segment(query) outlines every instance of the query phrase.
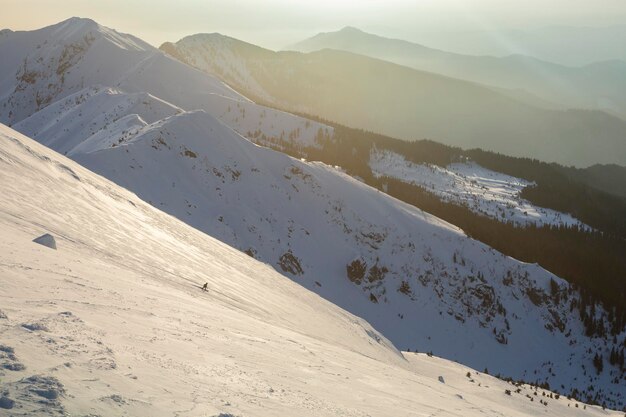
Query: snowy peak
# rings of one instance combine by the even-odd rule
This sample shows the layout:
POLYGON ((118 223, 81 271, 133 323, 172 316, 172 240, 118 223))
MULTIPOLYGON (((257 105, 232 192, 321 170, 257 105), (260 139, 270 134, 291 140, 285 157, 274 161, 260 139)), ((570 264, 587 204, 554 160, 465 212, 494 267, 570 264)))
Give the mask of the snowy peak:
POLYGON ((15 124, 59 99, 94 85, 113 86, 131 92, 146 92, 180 106, 185 104, 191 109, 202 107, 205 96, 212 93, 241 100, 245 98, 209 75, 203 74, 165 55, 141 40, 129 35, 124 35, 86 19, 73 18, 55 25, 34 31, 11 33, 0 45, 0 53, 3 57, 0 67, 0 98, 0 121, 15 124), (180 80, 172 84, 171 79, 180 80))
POLYGON ((114 30, 101 25, 89 18, 73 17, 59 23, 41 29, 42 34, 46 34, 52 42, 71 42, 83 38, 88 35, 90 35, 97 39, 101 38, 113 43, 118 47, 126 50, 143 51, 148 51, 156 49, 147 43, 129 34, 123 34, 114 30))
POLYGON ((68 39, 74 37, 82 37, 86 33, 90 31, 97 31, 102 27, 93 20, 88 18, 72 17, 68 19, 47 27, 42 28, 41 31, 53 36, 55 39, 68 39))
MULTIPOLYGON (((156 53, 154 48, 129 35, 124 35, 104 27, 89 19, 71 18, 61 23, 34 31, 11 33, 0 45, 0 51, 4 58, 0 64, 0 68, 5 77, 0 80, 0 96, 3 104, 0 113, 0 120, 13 124, 20 121, 62 97, 82 89, 86 86, 94 84, 104 84, 113 85, 123 73, 119 70, 119 62, 123 55, 133 54, 135 58, 129 57, 133 66, 147 53, 156 53)), ((124 73, 131 68, 123 68, 124 73)))

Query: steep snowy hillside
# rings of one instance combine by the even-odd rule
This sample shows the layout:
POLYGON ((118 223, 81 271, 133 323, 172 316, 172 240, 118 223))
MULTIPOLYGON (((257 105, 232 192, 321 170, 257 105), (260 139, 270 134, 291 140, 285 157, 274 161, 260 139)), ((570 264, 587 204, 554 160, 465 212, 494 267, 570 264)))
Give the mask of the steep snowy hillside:
MULTIPOLYGON (((144 126, 113 146, 109 140, 101 146, 72 145, 74 160, 136 193, 139 197, 196 228, 267 263, 299 283, 358 316, 363 317, 400 347, 428 351, 475 367, 526 380, 545 382, 568 393, 574 388, 582 392, 593 382, 600 400, 618 403, 624 387, 612 382, 623 375, 617 367, 609 366, 597 377, 592 365, 595 353, 608 356, 612 348, 621 346, 624 334, 608 345, 596 346, 596 340, 586 337, 578 314, 571 315, 570 305, 576 307, 579 296, 568 284, 539 267, 520 263, 466 237, 461 230, 389 197, 321 163, 306 163, 251 143, 205 112, 184 112, 144 126)), ((600 307, 595 311, 599 320, 605 314, 600 307)), ((37 139, 48 144, 44 134, 37 139)), ((66 149, 60 142, 51 146, 66 149)))
MULTIPOLYGON (((186 110, 202 109, 219 117, 242 134, 266 139, 295 136, 311 144, 320 129, 332 131, 325 126, 296 116, 257 105, 233 90, 215 77, 199 71, 174 59, 136 38, 104 27, 89 19, 72 18, 58 24, 38 30, 27 32, 9 32, 0 38, 0 54, 3 58, 0 64, 0 122, 14 125, 56 101, 75 94, 71 101, 80 101, 92 95, 91 89, 95 86, 106 86, 117 91, 132 93, 148 94, 186 110)), ((108 101, 109 106, 125 105, 108 101)), ((135 126, 139 121, 124 121, 135 126)), ((139 97, 128 97, 131 102, 139 97)))
POLYGON ((445 416, 531 416, 545 413, 562 416, 616 416, 622 414, 588 406, 544 390, 510 384, 452 362, 413 353, 401 354, 365 322, 314 295, 265 266, 145 204, 135 196, 4 126, 0 126, 0 217, 0 307, 0 364, 2 379, 0 413, 15 416, 97 415, 204 416, 388 416, 440 415, 445 416), (37 244, 31 240, 45 232, 51 232, 57 239, 57 251, 37 244), (209 292, 202 292, 197 285, 209 283, 209 292))
POLYGON ((370 165, 374 174, 378 177, 392 177, 411 184, 418 185, 439 196, 444 200, 463 205, 476 213, 519 225, 559 225, 588 227, 570 215, 537 206, 519 196, 522 190, 533 184, 525 180, 489 170, 471 162, 450 164, 446 169, 435 165, 417 164, 406 160, 402 155, 389 151, 374 151, 371 156, 370 165))

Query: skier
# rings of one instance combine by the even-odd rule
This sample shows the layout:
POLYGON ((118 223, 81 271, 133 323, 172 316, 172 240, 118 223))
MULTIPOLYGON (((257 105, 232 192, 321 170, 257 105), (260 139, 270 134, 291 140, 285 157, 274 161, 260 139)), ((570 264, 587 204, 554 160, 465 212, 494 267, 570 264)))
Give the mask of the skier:
POLYGON ((204 291, 208 291, 208 282, 207 282, 202 286, 202 290, 204 291))

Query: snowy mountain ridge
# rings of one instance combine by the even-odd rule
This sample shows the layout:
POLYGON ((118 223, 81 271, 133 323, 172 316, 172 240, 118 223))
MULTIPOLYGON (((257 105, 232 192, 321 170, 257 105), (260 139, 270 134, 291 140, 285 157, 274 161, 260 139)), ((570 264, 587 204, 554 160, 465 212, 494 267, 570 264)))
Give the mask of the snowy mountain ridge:
POLYGON ((118 89, 93 86, 55 102, 46 108, 14 126, 17 130, 27 132, 34 138, 44 137, 43 145, 56 149, 61 154, 71 155, 75 152, 90 152, 84 146, 92 142, 98 149, 104 146, 115 146, 119 141, 131 136, 133 132, 151 123, 184 111, 147 93, 138 93, 128 94, 118 89))
POLYGON ((74 94, 83 95, 93 86, 104 86, 130 94, 141 93, 148 94, 186 110, 202 109, 223 119, 242 134, 249 136, 258 131, 257 137, 265 136, 266 140, 297 135, 303 141, 312 142, 319 129, 332 132, 330 127, 294 115, 257 105, 216 78, 199 71, 172 58, 155 48, 129 35, 125 35, 99 25, 90 19, 72 18, 56 25, 29 32, 10 32, 0 43, 0 53, 3 57, 0 67, 0 121, 12 125, 21 121, 54 102, 74 94))

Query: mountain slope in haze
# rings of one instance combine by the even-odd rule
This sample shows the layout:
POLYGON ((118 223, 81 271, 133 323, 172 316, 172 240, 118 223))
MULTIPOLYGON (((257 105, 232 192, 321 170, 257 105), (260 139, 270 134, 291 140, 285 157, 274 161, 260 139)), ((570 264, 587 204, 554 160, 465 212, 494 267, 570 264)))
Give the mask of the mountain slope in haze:
POLYGON ((414 416, 416 411, 447 416, 505 415, 514 417, 553 413, 562 417, 621 415, 524 385, 516 386, 446 360, 413 353, 401 354, 365 322, 324 301, 261 264, 144 203, 134 195, 10 129, 0 125, 0 193, 11 198, 0 199, 0 287, 0 333, 3 369, 2 410, 9 415, 74 415, 227 416, 356 416, 373 415, 414 416), (52 232, 58 241, 55 251, 30 241, 43 232, 52 232), (209 293, 203 293, 197 285, 208 281, 209 293))
MULTIPOLYGON (((37 140, 70 154, 74 160, 136 193, 139 197, 190 225, 269 264, 298 283, 368 321, 399 347, 429 351, 483 369, 521 378, 584 391, 591 381, 579 366, 593 367, 588 349, 607 356, 613 345, 598 351, 594 339, 586 337, 579 317, 570 313, 569 302, 578 299, 578 293, 565 282, 537 266, 520 263, 468 238, 457 228, 360 183, 331 167, 318 163, 306 163, 277 152, 254 145, 204 111, 178 113, 129 132, 122 141, 104 141, 96 147, 88 137, 89 147, 69 138, 71 150, 60 142, 45 139, 59 136, 52 130, 39 133, 37 140), (528 340, 542 341, 529 346, 528 340)), ((612 381, 619 369, 607 366, 607 371, 592 379, 602 401, 617 401, 623 393, 612 381)), ((74 119, 55 113, 52 105, 16 126, 40 125, 43 119, 58 120, 56 132, 74 119)), ((83 114, 91 114, 90 100, 78 104, 83 114)), ((606 314, 598 307, 598 317, 606 314)), ((626 336, 617 335, 618 344, 626 336)))
POLYGON ((268 138, 295 135, 301 140, 312 141, 320 128, 330 131, 326 126, 296 116, 257 105, 233 90, 218 79, 181 63, 133 36, 119 33, 88 19, 72 18, 55 25, 32 31, 4 33, 0 38, 0 54, 3 58, 0 63, 0 121, 12 125, 22 120, 56 101, 96 86, 102 86, 131 93, 149 94, 176 107, 188 110, 201 109, 220 116, 231 126, 243 134, 259 131, 268 138))
POLYGON ((261 98, 271 96, 269 103, 279 107, 315 115, 343 124, 410 140, 426 138, 465 148, 478 147, 517 156, 527 156, 568 165, 588 166, 597 163, 626 164, 626 122, 609 114, 597 111, 573 110, 564 111, 548 110, 523 103, 481 85, 416 70, 379 60, 342 51, 325 50, 306 54, 294 52, 274 52, 216 34, 189 36, 176 43, 165 45, 164 50, 175 48, 175 55, 190 64, 219 77, 229 84, 251 96, 261 98))
POLYGON ((565 173, 571 177, 598 189, 622 198, 626 199, 626 167, 615 165, 594 165, 584 169, 577 169, 573 168, 565 169, 565 173))
POLYGON ((531 56, 544 60, 570 66, 582 66, 597 62, 615 60, 626 61, 626 52, 622 46, 626 41, 626 24, 601 27, 551 26, 518 30, 496 31, 469 31, 438 33, 421 33, 415 38, 419 43, 433 47, 462 54, 504 56, 519 54, 531 56))
POLYGON ((308 52, 326 49, 342 50, 388 61, 418 69, 510 90, 522 90, 540 98, 546 102, 556 104, 562 108, 575 108, 603 110, 626 119, 626 62, 615 60, 590 64, 582 67, 567 67, 521 55, 512 55, 504 57, 460 55, 429 48, 421 45, 397 39, 391 39, 364 32, 355 28, 348 27, 336 32, 322 33, 293 45, 289 49, 304 52, 308 52))

